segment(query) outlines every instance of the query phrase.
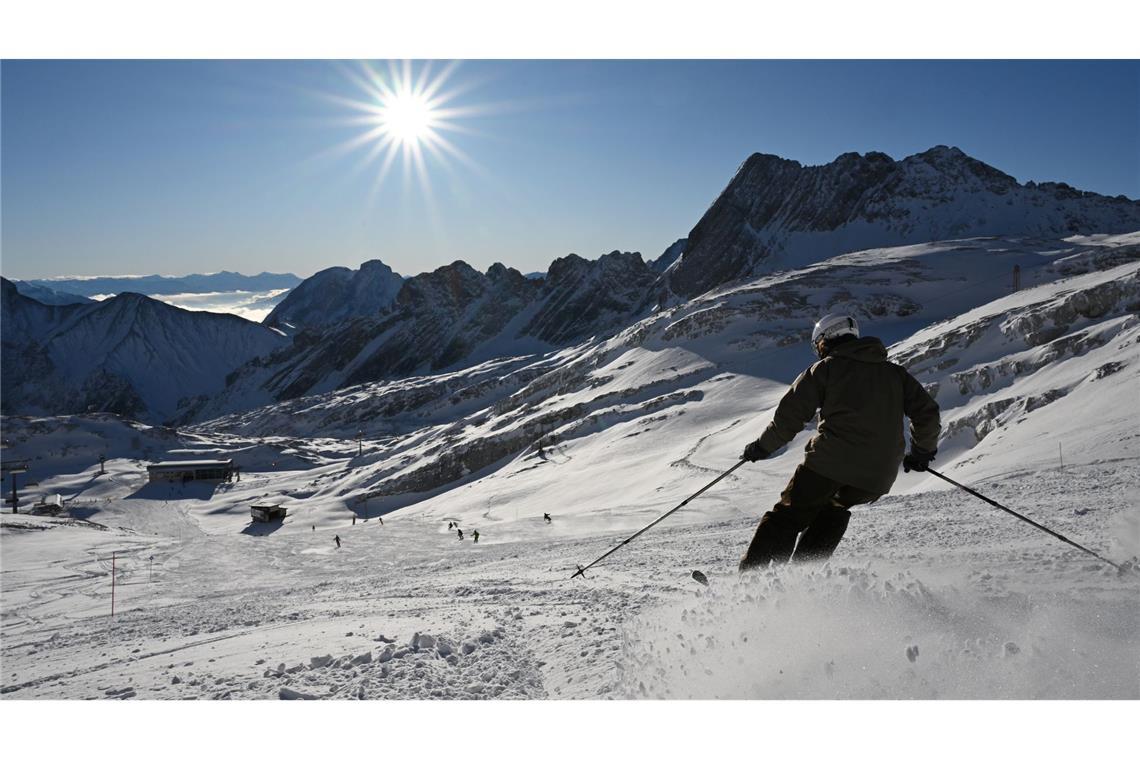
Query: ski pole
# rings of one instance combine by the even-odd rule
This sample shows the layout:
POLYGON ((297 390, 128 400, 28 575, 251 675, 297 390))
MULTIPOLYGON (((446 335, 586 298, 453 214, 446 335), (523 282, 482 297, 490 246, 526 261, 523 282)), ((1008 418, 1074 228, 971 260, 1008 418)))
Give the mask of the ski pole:
POLYGON ((963 485, 932 469, 928 468, 926 471, 986 502, 993 506, 1014 516, 1074 547, 1114 567, 1120 572, 1124 572, 1124 568, 1120 565, 1105 558, 1089 549, 1013 510, 1006 507, 968 487, 963 485))
POLYGON ((675 507, 662 515, 584 567, 578 564, 576 573, 570 577, 572 579, 580 575, 584 577, 584 572, 628 543, 683 507, 744 464, 747 460, 742 459, 736 464, 675 507))

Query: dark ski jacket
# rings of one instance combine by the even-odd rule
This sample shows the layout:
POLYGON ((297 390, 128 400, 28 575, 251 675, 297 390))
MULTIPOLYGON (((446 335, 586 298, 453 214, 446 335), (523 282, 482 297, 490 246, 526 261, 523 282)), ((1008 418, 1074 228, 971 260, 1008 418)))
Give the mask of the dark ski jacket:
POLYGON ((778 405, 773 419, 760 437, 760 446, 770 454, 783 447, 797 435, 819 410, 819 422, 816 435, 807 443, 804 466, 818 474, 848 485, 879 494, 887 493, 895 480, 904 454, 903 415, 909 418, 912 443, 931 452, 936 449, 940 427, 939 407, 922 385, 904 368, 887 360, 887 350, 877 337, 865 337, 836 345, 825 358, 813 364, 796 379, 778 405))

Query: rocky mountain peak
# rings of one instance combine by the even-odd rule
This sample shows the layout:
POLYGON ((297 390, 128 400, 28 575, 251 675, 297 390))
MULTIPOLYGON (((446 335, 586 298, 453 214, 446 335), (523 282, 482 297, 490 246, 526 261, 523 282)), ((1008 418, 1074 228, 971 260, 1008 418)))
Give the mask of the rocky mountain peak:
POLYGON ((932 170, 947 180, 964 184, 974 180, 980 181, 987 190, 999 194, 1009 191, 1019 186, 1015 178, 991 166, 968 155, 956 147, 949 147, 940 145, 902 160, 900 166, 910 170, 920 166, 932 170))
POLYGON ((263 321, 265 325, 279 329, 290 334, 307 327, 321 327, 361 316, 375 316, 384 312, 392 305, 404 283, 404 279, 380 260, 374 259, 362 263, 358 271, 341 266, 323 269, 300 283, 285 297, 263 321))
POLYGON ((392 269, 378 259, 372 259, 361 263, 359 273, 372 275, 381 274, 392 275, 392 269))
POLYGON ((768 154, 752 154, 689 234, 683 260, 669 272, 668 289, 686 299, 745 275, 803 266, 835 255, 861 249, 967 237, 1018 234, 1052 237, 1096 232, 1117 233, 1140 229, 1140 203, 1123 198, 1111 198, 1050 183, 1020 185, 1014 178, 954 147, 940 145, 897 161, 883 153, 844 153, 826 165, 809 166, 768 154))

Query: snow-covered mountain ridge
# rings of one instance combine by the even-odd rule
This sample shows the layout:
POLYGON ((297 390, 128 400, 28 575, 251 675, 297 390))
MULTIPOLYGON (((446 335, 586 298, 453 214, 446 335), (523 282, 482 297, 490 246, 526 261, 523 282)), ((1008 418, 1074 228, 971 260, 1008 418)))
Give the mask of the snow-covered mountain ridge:
POLYGON ((320 271, 296 285, 263 321, 264 325, 282 330, 288 334, 304 328, 326 326, 355 317, 379 315, 391 305, 405 280, 379 260, 366 261, 356 271, 343 267, 334 267, 320 271))
POLYGON ((49 306, 21 295, 9 281, 0 279, 2 307, 3 403, 5 413, 69 414, 90 410, 115 412, 148 422, 160 422, 172 418, 186 399, 220 392, 226 374, 253 358, 286 343, 286 338, 267 328, 235 316, 181 310, 139 294, 127 293, 96 303, 49 306))
MULTIPOLYGON (((516 270, 495 263, 483 274, 461 261, 405 280, 392 301, 368 315, 297 332, 291 345, 252 362, 227 379, 226 391, 182 420, 201 420, 267 403, 310 395, 381 379, 396 379, 456 369, 510 357, 548 351, 624 327, 635 315, 648 287, 659 276, 637 253, 613 252, 591 262, 573 255, 557 259, 543 278, 529 279, 516 270)), ((297 323, 314 324, 302 312, 330 291, 319 283, 312 288, 297 288, 297 323)))
MULTIPOLYGON (((762 154, 752 155, 690 233, 652 262, 616 251, 592 262, 573 255, 553 261, 544 278, 529 279, 499 264, 480 274, 461 261, 409 279, 397 290, 391 278, 365 286, 365 271, 327 270, 296 289, 266 323, 319 328, 292 347, 238 372, 224 397, 182 419, 191 422, 266 403, 343 388, 363 382, 458 370, 490 359, 564 348, 590 336, 604 338, 653 312, 750 275, 798 269, 842 253, 875 247, 982 236, 1009 235, 1048 240, 1084 233, 1117 233, 1140 229, 1140 202, 1082 192, 1060 183, 1021 183, 955 148, 939 146, 897 162, 882 153, 845 154, 823 167, 804 167, 797 162, 762 154)), ((370 264, 392 275, 381 263, 370 264)))
MULTIPOLYGON (((1055 425, 1060 421, 1038 411, 1058 389, 1041 378, 1072 375, 1068 387, 1113 366, 1132 367, 1135 347, 1114 358, 1112 345, 1095 343, 1132 329, 1140 238, 1135 236, 1048 241, 996 238, 873 250, 841 256, 798 271, 777 273, 713 292, 647 318, 607 340, 594 340, 560 352, 489 363, 443 375, 367 384, 223 417, 193 428, 201 435, 290 440, 290 451, 304 452, 309 436, 353 438, 359 430, 371 441, 365 458, 342 472, 346 482, 329 492, 350 500, 364 496, 394 505, 427 500, 439 489, 515 475, 549 460, 535 458, 540 446, 548 458, 582 448, 588 452, 628 437, 639 438, 687 416, 705 420, 709 430, 742 428, 724 438, 731 448, 758 434, 764 417, 788 382, 813 359, 806 342, 814 316, 828 309, 845 309, 860 317, 866 333, 882 336, 898 360, 912 366, 944 406, 946 457, 966 454, 986 436, 959 437, 960 430, 986 430, 978 412, 999 387, 966 380, 992 375, 995 357, 1012 357, 1023 375, 1013 393, 1023 401, 1006 403, 1002 425, 1016 426, 1029 415, 1055 425), (985 355, 943 356, 962 336, 1011 324, 985 355), (957 326, 974 308, 988 314, 980 327, 957 326), (1009 293, 1012 266, 1021 267, 1023 291, 1009 293), (931 333, 943 343, 911 345, 931 333)), ((1098 387, 1106 404, 1102 431, 1121 427, 1110 411, 1127 394, 1129 371, 1098 387)), ((609 457, 636 469, 635 454, 613 452, 609 457)), ((670 456, 687 463, 691 442, 670 456)), ((789 461, 797 456, 799 443, 789 446, 789 461)), ((1062 417, 1059 431, 1072 426, 1062 417)))
POLYGON ((84 296, 61 291, 33 282, 26 282, 16 280, 12 282, 16 289, 21 294, 46 305, 64 305, 88 303, 92 300, 84 296))
POLYGON ((1056 238, 1078 234, 1122 233, 1140 229, 1140 201, 1079 191, 1063 183, 1019 183, 1012 177, 952 147, 940 146, 896 161, 881 152, 843 154, 827 165, 807 166, 774 155, 753 153, 689 234, 684 257, 668 276, 668 288, 685 298, 752 273, 795 268, 848 251, 948 239, 995 235, 1017 235, 1056 238))
MULTIPOLYGON (((300 283, 264 321, 294 339, 271 346, 276 351, 236 350, 226 362, 200 363, 194 383, 154 383, 188 391, 189 396, 161 401, 163 412, 146 412, 147 420, 188 424, 265 405, 378 381, 457 372, 489 362, 570 348, 588 339, 604 340, 668 306, 759 274, 799 270, 837 254, 871 247, 996 234, 1051 241, 1079 232, 1107 232, 1140 229, 1140 204, 1122 197, 1107 198, 1053 183, 1023 184, 953 148, 938 147, 896 162, 881 153, 843 155, 827 166, 813 167, 758 153, 749 159, 685 240, 679 240, 654 261, 644 262, 638 254, 613 252, 590 262, 573 254, 554 261, 542 277, 528 277, 499 263, 480 273, 462 261, 405 279, 377 260, 364 263, 358 271, 334 266, 300 283)), ((103 379, 115 389, 113 402, 91 398, 89 393, 52 394, 101 409, 141 409, 139 402, 113 372, 103 379)), ((19 393, 5 399, 8 412, 77 411, 76 405, 24 405, 33 397, 19 393)), ((900 294, 868 293, 868 313, 894 313, 915 307, 895 300, 900 294)), ((674 332, 698 329, 705 316, 693 314, 673 328, 674 332)), ((156 287, 184 289, 194 284, 160 277, 156 287)), ((40 366, 35 347, 15 364, 40 366)), ((809 274, 788 280, 787 289, 812 284, 809 274)), ((87 351, 102 350, 98 341, 86 344, 87 351)), ((103 287, 96 280, 84 281, 85 288, 103 287)))

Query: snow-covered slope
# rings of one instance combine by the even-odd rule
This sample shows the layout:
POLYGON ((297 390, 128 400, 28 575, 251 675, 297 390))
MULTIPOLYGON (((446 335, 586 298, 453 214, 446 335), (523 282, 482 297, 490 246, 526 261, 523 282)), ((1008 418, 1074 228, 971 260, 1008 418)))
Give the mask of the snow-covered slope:
POLYGON ((5 457, 31 459, 29 498, 61 493, 67 511, 58 517, 3 516, 4 693, 7 698, 965 698, 1140 698, 1137 581, 927 475, 901 474, 893 494, 856 510, 847 536, 829 565, 781 567, 738 580, 733 569, 758 520, 798 464, 809 430, 771 459, 744 468, 574 582, 569 575, 729 468, 764 425, 790 379, 813 359, 804 337, 821 310, 849 308, 938 394, 947 427, 936 466, 1120 563, 1140 553, 1140 443, 1134 418, 1140 354, 1140 235, 1062 240, 986 238, 863 251, 727 287, 658 313, 617 334, 540 356, 500 360, 440 375, 362 385, 235 415, 175 433, 104 417, 4 419, 5 457), (149 458, 226 455, 243 466, 240 482, 178 486, 147 484, 143 467, 149 458), (252 524, 248 506, 265 500, 290 509, 283 524, 252 524), (117 614, 109 618, 111 552, 117 552, 117 614), (708 590, 688 578, 697 567, 712 577, 708 590), (1012 265, 1022 268, 1021 291, 1009 292, 1012 265))
POLYGON ((1140 229, 1140 201, 1080 191, 1062 183, 1019 184, 1014 178, 953 148, 939 146, 896 162, 884 153, 846 153, 824 166, 807 166, 773 155, 753 153, 690 233, 683 260, 670 271, 668 287, 687 298, 750 273, 800 267, 847 251, 936 240, 993 235, 1021 235, 1050 238, 1093 233, 1121 233, 1140 229))
POLYGON ((66 414, 91 410, 119 412, 146 421, 164 421, 178 412, 180 405, 220 391, 226 374, 247 361, 281 346, 287 339, 267 328, 232 315, 185 311, 131 292, 88 305, 48 306, 20 295, 9 281, 2 280, 3 407, 6 413, 66 414))
POLYGON ((1128 459, 1140 451, 1140 261, 1134 261, 1007 296, 922 331, 893 347, 892 355, 934 392, 943 412, 942 459, 976 479, 1007 473, 1010 451, 1027 463, 1078 461, 1097 451, 1106 458, 1128 459))
MULTIPOLYGON (((992 310, 986 324, 1017 324, 1006 342, 986 342, 989 354, 966 353, 952 362, 932 348, 903 342, 891 350, 931 385, 946 408, 947 441, 940 461, 968 456, 973 444, 958 434, 981 409, 995 409, 981 384, 964 396, 950 393, 965 379, 992 373, 995 357, 1009 355, 1023 373, 1066 366, 1070 383, 1122 359, 1097 357, 1095 368, 1064 361, 1073 358, 1071 344, 1087 345, 1069 332, 1090 329, 1102 340, 1128 328, 1140 239, 1134 235, 1064 241, 991 238, 855 252, 794 272, 782 272, 716 291, 649 317, 609 339, 590 341, 560 352, 485 363, 462 371, 398 381, 372 383, 223 417, 197 427, 202 434, 296 440, 315 435, 353 439, 359 430, 370 441, 365 459, 342 473, 345 480, 326 493, 335 501, 368 496, 396 506, 425 499, 440 489, 453 489, 479 474, 526 479, 520 472, 548 462, 537 454, 540 444, 548 458, 573 450, 598 457, 603 469, 618 461, 623 472, 639 469, 641 440, 662 436, 675 441, 667 457, 686 479, 694 446, 717 430, 717 452, 727 461, 761 429, 766 415, 786 386, 813 358, 806 340, 814 319, 828 310, 845 309, 859 317, 866 333, 880 335, 887 343, 934 334, 948 345, 962 330, 946 320, 969 319, 973 308, 992 310), (1057 322, 1049 330, 1025 327, 1054 312, 1057 322), (1019 266, 1023 291, 1010 294, 1010 271, 1019 266), (1041 341, 1031 363, 1019 354, 1032 348, 1016 341, 1041 341), (703 431, 681 436, 673 427, 703 431), (1080 312, 1072 303, 1096 304, 1080 312)), ((1033 381, 1025 377, 1003 422, 1013 428, 1026 415, 1049 421, 1039 410, 1057 389, 1042 389, 1031 402, 1033 381)), ((1099 387, 1119 402, 1132 376, 1126 372, 1099 387)), ((626 482, 623 490, 631 501, 654 500, 649 480, 643 492, 626 482)), ((579 486, 589 493, 594 484, 604 489, 607 477, 579 486)), ((789 462, 798 456, 799 440, 790 447, 789 462)), ((534 499, 556 498, 541 487, 534 499)), ((1121 425, 1106 418, 1102 432, 1121 425)), ((598 501, 584 497, 583 508, 598 501)))

